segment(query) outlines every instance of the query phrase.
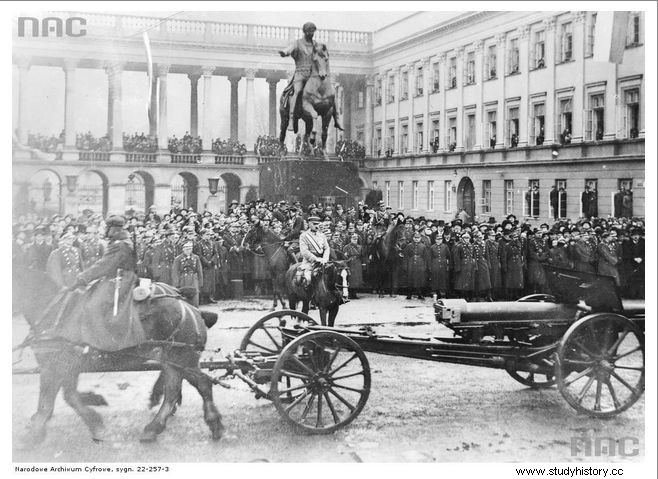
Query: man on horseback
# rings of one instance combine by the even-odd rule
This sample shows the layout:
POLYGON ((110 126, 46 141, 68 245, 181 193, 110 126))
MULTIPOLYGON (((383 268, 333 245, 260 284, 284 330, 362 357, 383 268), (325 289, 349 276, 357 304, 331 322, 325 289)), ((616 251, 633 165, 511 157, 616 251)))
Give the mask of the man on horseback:
POLYGON ((298 271, 301 276, 301 283, 304 288, 308 288, 311 284, 312 274, 315 268, 319 265, 324 265, 329 261, 330 249, 326 236, 319 230, 320 218, 316 216, 310 216, 308 220, 309 229, 301 234, 299 239, 300 253, 302 257, 302 261, 298 271))
POLYGON ((278 51, 281 57, 291 56, 295 61, 296 71, 291 81, 294 89, 289 104, 289 128, 292 131, 294 112, 297 102, 298 95, 302 92, 307 81, 310 77, 313 63, 313 59, 316 43, 313 39, 314 34, 317 29, 313 22, 308 22, 303 25, 302 30, 304 34, 303 38, 297 40, 285 50, 278 51))

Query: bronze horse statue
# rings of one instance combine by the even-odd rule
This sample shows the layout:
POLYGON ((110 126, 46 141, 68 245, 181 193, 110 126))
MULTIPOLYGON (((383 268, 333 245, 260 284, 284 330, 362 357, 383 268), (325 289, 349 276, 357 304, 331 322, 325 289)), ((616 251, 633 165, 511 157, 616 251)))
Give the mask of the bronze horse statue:
POLYGON ((273 301, 272 310, 276 309, 278 301, 280 302, 283 309, 287 309, 285 298, 287 292, 286 281, 286 272, 291 262, 288 256, 285 244, 285 239, 281 239, 277 234, 270 230, 264 228, 260 223, 256 225, 244 236, 243 241, 252 252, 259 247, 267 258, 269 271, 271 276, 273 296, 273 301))
MULTIPOLYGON (((24 343, 32 348, 39 366, 40 384, 37 412, 32 416, 28 430, 23 439, 24 446, 36 445, 45 439, 47 422, 52 415, 57 394, 62 388, 64 401, 76 411, 88 428, 94 441, 102 441, 105 430, 101 416, 84 402, 77 389, 79 375, 83 372, 114 371, 142 371, 147 361, 155 361, 160 365, 162 382, 164 386, 164 401, 152 421, 144 429, 139 441, 152 442, 165 428, 168 417, 172 414, 181 395, 182 380, 185 379, 196 388, 202 398, 204 417, 214 440, 220 440, 224 429, 219 413, 213 401, 212 380, 199 369, 199 359, 207 339, 207 327, 199 310, 192 307, 177 295, 164 294, 139 302, 135 307, 147 340, 144 344, 113 352, 100 351, 83 344, 75 344, 48 334, 52 327, 52 318, 42 315, 49 305, 67 295, 80 293, 61 290, 42 272, 27 270, 15 276, 14 288, 19 288, 23 293, 13 309, 21 312, 30 325, 31 337, 24 343)), ((176 291, 166 284, 163 289, 176 291)), ((55 320, 67 320, 63 315, 55 320)))
POLYGON ((304 145, 316 141, 311 137, 314 121, 320 116, 322 120, 321 144, 323 157, 327 158, 326 147, 327 133, 330 121, 333 117, 335 127, 343 131, 338 118, 338 113, 335 99, 336 93, 330 79, 329 54, 326 45, 316 42, 313 55, 313 64, 310 77, 307 81, 301 94, 297 95, 297 105, 289 105, 292 92, 292 83, 285 88, 281 96, 279 108, 281 123, 279 140, 282 150, 289 123, 289 108, 294 108, 293 132, 298 133, 298 120, 303 120, 305 124, 304 145))
POLYGON ((314 276, 309 290, 300 287, 295 280, 300 263, 293 264, 286 273, 286 283, 288 288, 289 304, 290 309, 295 310, 298 302, 302 301, 302 313, 308 313, 311 299, 319 309, 321 325, 333 327, 340 305, 343 301, 343 296, 347 296, 347 289, 349 285, 349 269, 345 261, 331 261, 320 267, 318 273, 314 276))

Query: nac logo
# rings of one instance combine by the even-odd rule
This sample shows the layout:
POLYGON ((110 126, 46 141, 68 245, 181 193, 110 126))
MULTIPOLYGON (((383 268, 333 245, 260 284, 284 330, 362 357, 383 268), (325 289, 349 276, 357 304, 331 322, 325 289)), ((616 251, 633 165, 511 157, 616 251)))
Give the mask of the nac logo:
POLYGON ((27 32, 27 36, 36 37, 48 37, 50 36, 61 37, 65 35, 71 37, 81 37, 86 35, 86 19, 82 17, 70 17, 64 20, 57 17, 48 17, 40 19, 33 17, 18 17, 18 37, 25 37, 27 32))

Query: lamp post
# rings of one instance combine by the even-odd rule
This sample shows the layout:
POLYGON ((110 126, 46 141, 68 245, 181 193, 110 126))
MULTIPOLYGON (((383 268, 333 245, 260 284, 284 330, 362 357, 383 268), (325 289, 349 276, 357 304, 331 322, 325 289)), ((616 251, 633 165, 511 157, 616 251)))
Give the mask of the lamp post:
POLYGON ((208 182, 210 194, 213 196, 217 195, 218 189, 219 178, 208 178, 208 182))

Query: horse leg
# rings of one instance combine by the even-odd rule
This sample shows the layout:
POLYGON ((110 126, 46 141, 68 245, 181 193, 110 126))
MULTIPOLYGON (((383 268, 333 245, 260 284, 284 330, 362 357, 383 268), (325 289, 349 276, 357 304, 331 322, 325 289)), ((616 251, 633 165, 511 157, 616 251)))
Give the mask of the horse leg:
POLYGON ((63 382, 62 374, 53 368, 43 368, 40 375, 40 382, 37 412, 31 417, 27 432, 21 439, 22 446, 29 447, 42 443, 46 436, 46 423, 53 414, 56 398, 63 382))
POLYGON ((145 427, 140 438, 140 442, 151 442, 155 441, 157 437, 166 427, 166 422, 168 418, 174 411, 176 402, 181 395, 182 376, 181 372, 166 364, 162 366, 162 374, 164 382, 164 400, 158 412, 151 422, 145 427))
POLYGON ((322 326, 327 326, 327 311, 325 308, 321 307, 319 307, 319 311, 321 323, 322 326))
POLYGON ((308 314, 309 311, 310 301, 309 299, 306 299, 302 300, 302 311, 304 314, 308 314))
POLYGON ((89 429, 93 441, 99 442, 104 440, 105 432, 105 427, 101 415, 91 408, 85 405, 77 389, 79 375, 75 374, 65 379, 63 386, 63 396, 65 401, 81 418, 89 429))
MULTIPOLYGON (((158 405, 161 401, 164 394, 164 375, 161 371, 154 385, 153 386, 149 401, 149 408, 151 409, 158 405)), ((175 414, 178 405, 182 405, 182 394, 177 400, 171 415, 175 414)))
POLYGON ((337 304, 332 306, 331 306, 328 312, 328 326, 330 327, 334 327, 335 321, 336 318, 339 310, 339 305, 337 304))
POLYGON ((216 441, 222 437, 224 431, 224 427, 221 420, 221 416, 217 409, 213 399, 213 385, 210 379, 198 369, 185 369, 182 376, 193 386, 197 389, 203 401, 204 420, 210 429, 212 435, 212 439, 216 441))
POLYGON ((321 141, 323 158, 328 160, 328 156, 326 150, 326 142, 328 135, 328 130, 330 118, 328 111, 322 118, 322 122, 321 141))
POLYGON ((334 122, 334 126, 338 129, 342 131, 344 131, 343 127, 342 126, 339 121, 338 116, 338 110, 335 105, 332 109, 332 115, 334 122))

